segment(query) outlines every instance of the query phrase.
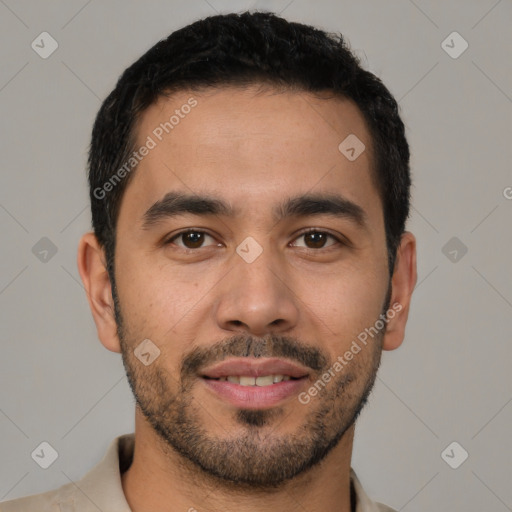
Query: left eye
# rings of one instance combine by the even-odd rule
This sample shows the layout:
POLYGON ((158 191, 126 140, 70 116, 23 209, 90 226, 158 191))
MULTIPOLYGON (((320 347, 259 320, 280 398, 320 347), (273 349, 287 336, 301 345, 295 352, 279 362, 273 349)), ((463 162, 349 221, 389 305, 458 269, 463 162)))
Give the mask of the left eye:
POLYGON ((320 231, 311 230, 302 234, 298 236, 296 240, 304 237, 305 245, 299 245, 293 244, 294 246, 305 247, 311 249, 320 249, 326 247, 326 241, 329 239, 335 241, 327 246, 330 246, 340 242, 332 235, 328 233, 320 231))

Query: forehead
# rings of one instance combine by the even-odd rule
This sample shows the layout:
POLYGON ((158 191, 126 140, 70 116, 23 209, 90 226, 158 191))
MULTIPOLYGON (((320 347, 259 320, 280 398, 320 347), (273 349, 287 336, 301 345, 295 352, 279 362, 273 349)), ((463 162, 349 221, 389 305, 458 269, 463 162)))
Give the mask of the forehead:
POLYGON ((338 192, 364 207, 370 216, 372 208, 379 215, 380 200, 372 180, 372 150, 370 136, 363 117, 356 105, 348 99, 328 97, 321 98, 305 92, 280 92, 270 89, 228 87, 197 92, 181 91, 160 99, 144 112, 137 126, 135 150, 151 141, 152 148, 140 162, 126 191, 121 209, 133 211, 132 221, 136 221, 135 209, 140 218, 145 210, 171 190, 181 190, 190 194, 210 192, 223 197, 231 204, 244 203, 248 208, 273 202, 282 202, 283 197, 309 192, 338 192), (340 151, 339 146, 349 136, 356 136, 366 148, 355 160, 351 161, 340 151), (136 204, 129 199, 137 196, 136 204))

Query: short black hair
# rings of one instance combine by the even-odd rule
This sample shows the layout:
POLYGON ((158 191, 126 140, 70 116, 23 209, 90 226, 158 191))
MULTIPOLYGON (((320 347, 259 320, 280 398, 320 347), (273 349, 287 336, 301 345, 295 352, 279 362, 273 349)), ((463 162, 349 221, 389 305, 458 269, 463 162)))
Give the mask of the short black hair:
POLYGON ((137 122, 146 109, 160 98, 181 90, 200 90, 230 86, 268 85, 277 89, 314 93, 330 93, 335 97, 347 98, 355 103, 363 115, 370 134, 373 158, 371 173, 383 205, 389 274, 393 274, 396 255, 409 213, 410 193, 409 147, 396 101, 380 79, 362 67, 341 34, 329 33, 308 25, 288 21, 270 12, 247 12, 209 16, 178 30, 156 44, 122 73, 114 89, 104 101, 95 120, 89 152, 88 170, 93 229, 100 245, 104 247, 110 279, 114 280, 114 257, 116 241, 116 225, 122 196, 135 171, 129 173, 106 193, 104 185, 112 179, 134 151, 137 122))

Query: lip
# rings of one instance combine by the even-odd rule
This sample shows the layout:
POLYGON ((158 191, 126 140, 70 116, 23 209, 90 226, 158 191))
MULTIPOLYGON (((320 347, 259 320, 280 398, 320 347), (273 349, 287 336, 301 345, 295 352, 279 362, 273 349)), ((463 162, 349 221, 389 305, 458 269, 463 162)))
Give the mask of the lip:
POLYGON ((221 381, 204 378, 201 379, 208 389, 214 393, 220 399, 238 408, 245 409, 267 409, 277 405, 283 401, 293 396, 297 396, 308 378, 304 377, 296 380, 284 381, 266 386, 245 386, 227 381, 221 381))
POLYGON ((211 366, 202 371, 201 380, 212 393, 222 400, 238 408, 249 409, 267 409, 277 405, 287 399, 298 394, 308 380, 309 372, 304 367, 282 359, 272 358, 265 359, 243 358, 234 358, 211 366), (257 377, 268 375, 288 375, 294 380, 283 381, 266 386, 245 386, 227 381, 213 380, 222 377, 226 377, 232 375, 257 377))
POLYGON ((309 376, 309 371, 304 367, 286 360, 277 358, 264 358, 260 359, 250 358, 231 358, 231 359, 218 363, 207 368, 201 372, 201 376, 213 379, 235 375, 256 377, 268 375, 286 375, 298 379, 309 376))

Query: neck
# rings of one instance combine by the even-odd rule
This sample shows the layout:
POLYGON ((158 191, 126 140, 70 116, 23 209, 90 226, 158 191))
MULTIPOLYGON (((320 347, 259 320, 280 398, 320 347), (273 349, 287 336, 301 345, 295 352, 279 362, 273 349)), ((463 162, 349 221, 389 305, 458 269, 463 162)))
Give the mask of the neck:
POLYGON ((266 490, 246 488, 221 481, 209 475, 169 447, 165 443, 154 431, 137 408, 135 426, 135 447, 133 461, 129 469, 121 477, 124 494, 132 512, 172 512, 176 510, 210 512, 221 510, 236 510, 240 512, 254 512, 264 510, 289 510, 302 509, 311 512, 350 512, 350 463, 353 443, 354 427, 349 428, 335 448, 316 466, 286 482, 279 489, 266 490))

